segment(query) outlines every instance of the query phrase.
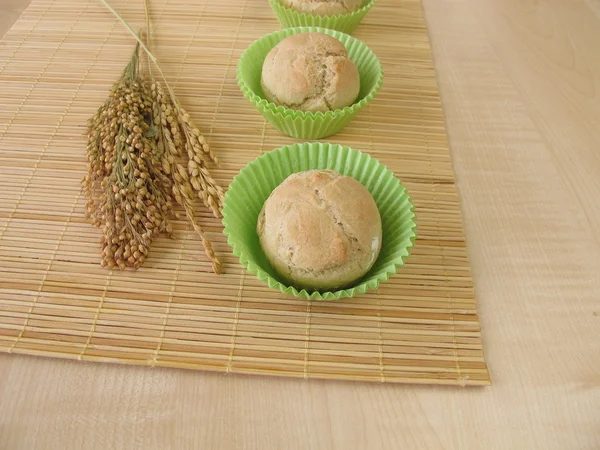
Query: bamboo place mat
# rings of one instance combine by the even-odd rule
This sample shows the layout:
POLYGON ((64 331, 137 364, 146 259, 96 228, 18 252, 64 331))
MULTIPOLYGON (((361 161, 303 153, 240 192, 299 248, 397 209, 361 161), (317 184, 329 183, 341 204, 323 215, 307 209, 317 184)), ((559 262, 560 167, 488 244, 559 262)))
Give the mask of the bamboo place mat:
MULTIPOLYGON (((201 222, 224 262, 225 275, 213 276, 197 236, 181 221, 174 221, 176 240, 158 239, 140 271, 109 271, 99 266, 99 231, 86 222, 80 181, 86 170, 85 122, 102 102, 130 56, 135 41, 98 0, 35 0, 0 43, 0 349, 4 352, 145 365, 316 378, 468 385, 489 385, 459 205, 438 90, 421 3, 417 0, 379 0, 355 33, 380 56, 387 77, 380 94, 342 134, 328 140, 369 152, 401 177, 415 202, 419 237, 406 266, 376 292, 337 302, 310 302, 275 292, 245 273, 225 242, 221 224, 202 208, 201 222)), ((197 121, 222 162, 215 176, 224 187, 245 164, 266 151, 295 141, 274 131, 243 97, 236 84, 236 63, 241 53, 254 39, 280 28, 266 0, 151 0, 155 53, 182 102, 197 121)), ((134 28, 144 26, 142 0, 112 0, 112 4, 134 28)))

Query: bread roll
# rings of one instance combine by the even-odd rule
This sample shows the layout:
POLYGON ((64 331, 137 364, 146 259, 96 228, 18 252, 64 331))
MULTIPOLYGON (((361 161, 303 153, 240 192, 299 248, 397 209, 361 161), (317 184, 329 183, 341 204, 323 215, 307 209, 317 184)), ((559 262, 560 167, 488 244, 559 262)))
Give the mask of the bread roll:
POLYGON ((274 269, 287 281, 299 288, 310 290, 328 290, 349 286, 368 272, 378 257, 382 242, 382 228, 380 215, 374 200, 366 188, 356 180, 329 170, 312 170, 291 175, 275 189, 265 203, 258 219, 257 231, 262 249, 274 269))
POLYGON ((327 16, 331 16, 350 13, 360 8, 362 4, 362 0, 282 0, 282 4, 299 12, 315 15, 327 16))
POLYGON ((326 34, 313 32, 295 34, 284 39, 268 53, 263 64, 261 80, 261 85, 265 98, 269 101, 288 108, 306 111, 325 111, 341 109, 354 103, 360 91, 360 77, 357 67, 349 58, 345 47, 340 41, 326 34))

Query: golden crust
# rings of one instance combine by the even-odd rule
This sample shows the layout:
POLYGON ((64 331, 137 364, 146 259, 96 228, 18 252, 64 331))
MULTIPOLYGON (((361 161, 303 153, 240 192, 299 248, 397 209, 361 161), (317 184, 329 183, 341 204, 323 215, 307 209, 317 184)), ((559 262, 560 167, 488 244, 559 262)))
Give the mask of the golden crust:
POLYGON ((314 15, 331 16, 348 13, 356 10, 360 8, 362 4, 362 0, 282 0, 282 4, 297 11, 314 15))
POLYGON ((347 286, 362 276, 371 268, 379 253, 382 239, 381 220, 376 204, 367 189, 354 179, 328 170, 313 170, 293 174, 277 187, 265 203, 261 212, 257 227, 260 243, 267 258, 277 272, 298 287, 310 289, 332 289, 347 286))
POLYGON ((338 40, 325 34, 313 32, 295 34, 284 39, 268 53, 263 64, 261 79, 261 85, 265 98, 269 101, 288 108, 306 111, 325 111, 341 109, 354 103, 360 91, 360 77, 357 67, 349 58, 345 46, 338 40))

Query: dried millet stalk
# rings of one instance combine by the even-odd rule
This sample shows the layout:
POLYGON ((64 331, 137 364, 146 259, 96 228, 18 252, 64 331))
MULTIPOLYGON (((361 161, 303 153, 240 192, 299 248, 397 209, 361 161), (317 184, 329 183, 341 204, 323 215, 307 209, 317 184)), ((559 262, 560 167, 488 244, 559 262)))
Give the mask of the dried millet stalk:
POLYGON ((154 82, 151 87, 139 74, 138 44, 130 62, 113 88, 108 98, 88 123, 88 149, 89 171, 83 182, 87 200, 86 207, 93 224, 103 228, 102 249, 102 266, 124 268, 128 266, 139 267, 147 256, 153 237, 163 231, 172 232, 167 216, 172 209, 170 194, 185 208, 186 216, 201 239, 207 255, 211 260, 215 273, 220 273, 221 265, 203 231, 195 219, 193 199, 197 194, 217 217, 222 206, 223 192, 211 177, 205 164, 206 160, 215 160, 207 145, 203 148, 204 139, 174 98, 174 94, 163 96, 161 86, 154 82), (188 171, 179 161, 185 158, 181 148, 186 148, 188 171))
MULTIPOLYGON (((195 196, 194 189, 200 198, 206 198, 205 205, 211 209, 215 217, 219 217, 222 205, 223 193, 207 171, 202 178, 199 171, 191 169, 200 167, 198 161, 203 164, 205 160, 187 151, 189 159, 188 163, 189 173, 179 161, 183 158, 181 147, 188 149, 198 142, 198 136, 204 140, 197 128, 195 128, 194 139, 190 139, 189 130, 182 125, 182 116, 177 107, 172 100, 174 96, 165 96, 160 83, 155 81, 152 85, 153 111, 153 119, 157 127, 157 135, 158 147, 163 150, 161 164, 163 170, 166 174, 171 175, 173 181, 172 190, 177 203, 183 206, 187 217, 193 228, 200 236, 207 256, 212 260, 214 273, 221 273, 221 263, 214 253, 211 243, 206 237, 204 231, 195 219, 195 209, 193 200, 195 196)), ((211 153, 212 161, 216 160, 211 153)), ((188 117, 186 124, 191 122, 188 117)))
POLYGON ((87 200, 87 212, 93 224, 102 228, 102 265, 109 267, 139 267, 147 256, 153 237, 163 231, 170 232, 167 215, 172 205, 169 199, 170 182, 160 169, 161 155, 151 132, 152 102, 149 86, 139 76, 138 50, 137 45, 132 59, 112 89, 107 100, 98 110, 88 124, 88 151, 89 171, 83 182, 87 200))

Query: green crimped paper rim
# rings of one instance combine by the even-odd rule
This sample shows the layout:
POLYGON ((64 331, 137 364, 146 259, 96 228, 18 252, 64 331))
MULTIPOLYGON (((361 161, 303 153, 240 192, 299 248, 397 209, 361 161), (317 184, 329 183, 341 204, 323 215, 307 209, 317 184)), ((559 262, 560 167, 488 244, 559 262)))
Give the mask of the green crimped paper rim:
POLYGON ((376 0, 364 0, 362 6, 358 10, 345 14, 341 14, 333 16, 328 16, 314 15, 297 11, 282 4, 280 0, 269 0, 272 8, 276 15, 282 27, 287 28, 306 26, 318 27, 341 31, 349 34, 353 32, 367 13, 373 6, 376 0))
POLYGON ((266 35, 252 43, 244 52, 239 59, 237 71, 238 84, 243 94, 270 123, 285 134, 302 139, 317 139, 335 134, 340 131, 354 118, 356 114, 374 98, 379 91, 383 83, 383 69, 377 56, 362 42, 344 33, 338 31, 315 27, 298 27, 277 31, 266 35), (267 101, 263 96, 260 83, 263 62, 269 51, 283 39, 294 34, 304 32, 319 32, 327 34, 341 41, 346 48, 350 58, 357 66, 359 72, 361 86, 357 102, 348 107, 332 111, 322 112, 309 112, 290 109, 267 101))
POLYGON ((396 176, 381 163, 367 154, 341 145, 317 142, 290 145, 273 150, 248 163, 234 178, 225 197, 223 211, 224 232, 228 243, 248 271, 269 286, 284 293, 312 300, 334 300, 351 297, 375 289, 403 266, 416 237, 416 223, 410 196, 396 176), (261 248, 256 230, 258 216, 264 203, 274 189, 291 174, 312 169, 330 169, 354 178, 363 184, 373 196, 381 215, 383 232, 381 252, 372 269, 353 287, 342 290, 324 292, 300 290, 283 282, 268 262, 261 248))

